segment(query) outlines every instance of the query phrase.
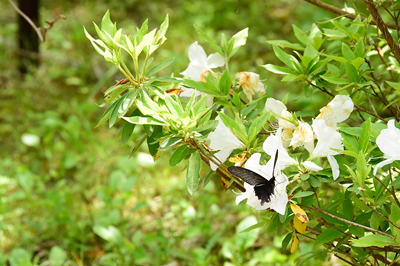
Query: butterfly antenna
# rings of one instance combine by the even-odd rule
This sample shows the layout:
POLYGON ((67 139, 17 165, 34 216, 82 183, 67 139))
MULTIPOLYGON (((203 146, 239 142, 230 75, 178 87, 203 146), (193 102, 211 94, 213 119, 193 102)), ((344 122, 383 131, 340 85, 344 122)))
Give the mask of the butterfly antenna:
POLYGON ((276 153, 273 167, 273 171, 272 175, 274 178, 276 163, 277 163, 278 155, 278 150, 277 148, 276 153))

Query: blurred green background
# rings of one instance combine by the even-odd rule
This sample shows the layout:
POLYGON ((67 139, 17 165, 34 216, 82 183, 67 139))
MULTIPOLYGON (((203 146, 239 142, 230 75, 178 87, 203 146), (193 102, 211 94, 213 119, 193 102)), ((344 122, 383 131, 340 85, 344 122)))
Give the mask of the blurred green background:
MULTIPOLYGON (((280 65, 266 40, 285 39, 293 42, 292 22, 304 30, 309 29, 313 22, 328 20, 332 15, 305 2, 285 0, 276 1, 226 0, 181 1, 170 0, 144 1, 140 0, 112 1, 56 1, 42 0, 40 8, 41 22, 52 19, 62 13, 68 18, 58 21, 47 34, 45 42, 41 44, 41 66, 22 78, 17 71, 17 14, 7 1, 0 1, 0 146, 0 265, 226 265, 290 265, 308 260, 305 264, 325 265, 310 254, 300 257, 313 249, 304 237, 295 255, 280 246, 286 233, 283 229, 280 236, 268 235, 268 226, 246 233, 239 233, 257 220, 268 217, 269 213, 255 211, 245 204, 235 205, 235 194, 230 190, 224 191, 217 176, 202 190, 191 197, 187 191, 185 180, 185 161, 173 169, 168 166, 168 154, 163 155, 155 164, 145 149, 128 158, 140 131, 135 131, 130 141, 121 148, 119 134, 122 127, 118 124, 110 129, 105 126, 94 128, 105 109, 96 106, 102 101, 102 93, 122 77, 113 66, 96 53, 84 34, 83 25, 95 37, 92 21, 98 23, 109 8, 113 22, 126 33, 133 32, 148 17, 150 30, 157 27, 168 12, 171 20, 166 43, 157 51, 154 62, 160 62, 175 56, 174 64, 159 75, 180 74, 189 64, 187 54, 189 45, 197 40, 205 49, 207 54, 214 53, 195 33, 193 23, 219 42, 222 32, 229 36, 249 26, 247 45, 239 51, 231 62, 232 75, 238 71, 251 71, 259 73, 267 87, 267 94, 281 100, 289 92, 289 106, 303 106, 317 112, 321 104, 314 105, 312 99, 291 93, 295 88, 280 82, 280 77, 258 66, 269 63, 280 65)), ((203 167, 203 176, 208 174, 208 167, 203 167)))

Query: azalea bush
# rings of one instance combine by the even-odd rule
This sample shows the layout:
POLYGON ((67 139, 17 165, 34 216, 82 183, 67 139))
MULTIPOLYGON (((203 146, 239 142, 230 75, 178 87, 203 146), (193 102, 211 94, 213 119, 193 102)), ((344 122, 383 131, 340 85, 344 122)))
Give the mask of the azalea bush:
MULTIPOLYGON (((159 29, 149 31, 147 20, 135 33, 125 34, 111 21, 109 11, 103 17, 100 27, 94 24, 99 40, 84 31, 98 53, 118 68, 126 77, 104 92, 106 109, 98 125, 106 123, 111 127, 118 123, 122 125, 121 140, 123 145, 130 141, 133 131, 141 133, 142 137, 133 139, 132 154, 145 144, 154 160, 167 155, 170 168, 180 164, 187 165, 187 186, 189 194, 198 193, 212 180, 217 180, 230 193, 237 193, 236 205, 243 201, 256 210, 267 210, 259 213, 259 220, 244 231, 260 229, 283 236, 282 247, 293 253, 303 241, 314 243, 314 249, 303 256, 303 261, 314 257, 326 262, 331 254, 351 265, 397 265, 400 252, 400 203, 398 199, 400 147, 399 112, 399 94, 400 52, 386 24, 382 20, 376 4, 366 1, 370 16, 366 18, 345 11, 341 16, 303 31, 293 24, 293 31, 298 43, 281 40, 267 41, 282 65, 263 65, 271 73, 283 75, 282 86, 291 87, 291 95, 321 100, 319 110, 292 110, 288 95, 280 100, 269 97, 280 88, 267 87, 268 81, 251 72, 230 73, 230 60, 246 43, 249 29, 244 29, 230 37, 222 35, 218 42, 207 36, 203 30, 195 26, 199 39, 188 48, 188 67, 179 74, 175 73, 161 77, 156 73, 165 72, 174 58, 159 63, 154 55, 165 41, 169 21, 167 15, 159 29), (246 175, 254 177, 242 176, 231 170, 233 166, 244 167, 246 175), (215 52, 207 56, 199 40, 209 45, 215 52)), ((399 11, 394 5, 384 7, 397 23, 399 11)))

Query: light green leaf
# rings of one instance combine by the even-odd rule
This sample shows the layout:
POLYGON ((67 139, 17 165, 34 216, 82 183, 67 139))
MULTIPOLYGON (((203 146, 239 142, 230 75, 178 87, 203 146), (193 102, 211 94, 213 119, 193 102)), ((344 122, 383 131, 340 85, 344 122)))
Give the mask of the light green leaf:
POLYGON ((130 123, 134 124, 143 125, 156 125, 167 126, 167 124, 165 122, 149 117, 131 116, 133 117, 123 117, 123 119, 130 123))
POLYGON ((304 50, 305 47, 303 45, 296 43, 291 43, 285 40, 271 40, 273 41, 268 41, 266 42, 272 45, 276 45, 283 49, 286 48, 290 48, 296 50, 304 50))
POLYGON ((358 238, 360 239, 352 239, 351 241, 353 242, 353 246, 358 247, 369 247, 373 246, 382 247, 382 248, 388 245, 397 245, 397 244, 394 239, 388 237, 383 235, 373 234, 358 238))
POLYGON ((155 29, 149 33, 143 36, 143 38, 140 43, 136 46, 135 55, 137 59, 139 55, 145 47, 151 45, 153 43, 155 32, 156 34, 156 29, 155 29))
POLYGON ((164 151, 169 149, 171 148, 182 141, 182 137, 172 137, 163 141, 160 145, 160 150, 164 151))
POLYGON ((198 151, 196 151, 190 156, 188 165, 187 170, 187 186, 188 190, 191 195, 197 190, 200 178, 200 172, 201 160, 200 155, 198 151))
POLYGON ((11 266, 30 266, 34 265, 30 262, 31 260, 31 255, 25 249, 19 248, 14 248, 11 252, 10 256, 9 257, 9 262, 11 266))
POLYGON ((301 191, 297 192, 295 195, 294 194, 292 198, 298 198, 307 197, 314 194, 312 191, 301 191))
POLYGON ((105 240, 115 245, 119 245, 122 244, 123 240, 123 237, 119 229, 112 225, 106 227, 98 225, 96 225, 93 227, 93 231, 99 236, 105 240))
POLYGON ((67 258, 67 254, 63 249, 58 246, 53 246, 50 251, 49 258, 49 262, 50 262, 52 266, 61 266, 63 265, 67 258))
POLYGON ((205 41, 216 51, 220 54, 223 55, 223 52, 221 48, 215 43, 213 39, 212 39, 202 30, 198 27, 194 25, 194 27, 199 36, 205 41))
POLYGON ((238 51, 239 47, 245 45, 248 35, 248 28, 246 28, 242 30, 234 35, 229 41, 228 46, 233 48, 232 49, 231 51, 228 51, 228 56, 229 58, 235 54, 238 51), (233 46, 232 44, 233 42, 233 46))
POLYGON ((150 77, 152 77, 151 76, 167 67, 174 61, 174 58, 170 58, 170 59, 164 61, 156 65, 148 71, 147 75, 145 76, 150 77))
POLYGON ((276 74, 291 74, 297 76, 298 74, 294 71, 288 68, 278 66, 270 64, 266 64, 266 65, 261 66, 267 69, 267 70, 276 74))
POLYGON ((102 19, 101 25, 101 29, 108 33, 113 35, 114 31, 114 25, 111 20, 110 17, 110 13, 108 9, 102 19))
POLYGON ((353 52, 350 48, 351 47, 347 46, 343 41, 342 45, 341 50, 342 48, 342 53, 343 57, 347 59, 348 62, 352 62, 355 58, 355 56, 353 52))
POLYGON ((296 37, 302 44, 306 45, 311 43, 307 35, 299 28, 294 24, 292 24, 292 25, 294 32, 294 33, 296 37))

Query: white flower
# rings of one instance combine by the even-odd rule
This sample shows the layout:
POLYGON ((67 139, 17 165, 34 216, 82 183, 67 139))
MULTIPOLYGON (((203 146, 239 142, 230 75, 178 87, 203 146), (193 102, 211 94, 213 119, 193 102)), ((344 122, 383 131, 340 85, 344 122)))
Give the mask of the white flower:
POLYGON ((252 95, 256 92, 257 92, 259 97, 265 94, 265 90, 264 86, 261 82, 258 74, 251 72, 240 72, 237 74, 237 78, 239 78, 239 86, 242 86, 243 90, 247 97, 249 101, 252 101, 252 95))
POLYGON ((313 132, 311 126, 307 123, 300 123, 296 128, 293 135, 290 145, 294 148, 299 147, 304 145, 308 152, 312 153, 314 148, 314 137, 313 132))
POLYGON ((274 115, 275 116, 279 116, 278 119, 279 127, 286 128, 294 129, 295 125, 289 121, 285 120, 286 119, 292 119, 292 115, 291 113, 287 111, 287 107, 280 101, 272 98, 268 98, 266 102, 266 103, 265 107, 267 111, 271 111, 274 115))
MULTIPOLYGON (((220 151, 214 154, 223 164, 232 152, 235 149, 243 147, 244 145, 231 131, 228 127, 226 127, 218 115, 216 119, 219 123, 215 130, 208 135, 208 137, 211 141, 209 147, 214 150, 218 150, 220 151)), ((210 168, 214 171, 219 167, 210 161, 210 168)))
POLYGON ((331 166, 334 180, 338 179, 339 173, 339 166, 334 156, 335 155, 340 154, 330 148, 339 149, 343 149, 343 146, 341 142, 341 134, 331 127, 328 127, 323 119, 315 120, 314 118, 312 127, 317 137, 318 141, 316 146, 311 156, 315 158, 318 157, 327 157, 328 161, 331 166))
POLYGON ((311 171, 313 171, 317 172, 323 170, 323 168, 314 163, 310 161, 306 161, 301 164, 307 169, 311 171))
POLYGON ((400 160, 400 130, 395 127, 395 122, 393 119, 388 122, 388 128, 381 131, 379 135, 376 140, 376 143, 381 151, 384 153, 385 160, 377 164, 374 170, 374 175, 376 175, 377 170, 382 167, 386 165, 391 163, 396 160, 400 160))
POLYGON ((320 109, 320 114, 315 119, 321 119, 325 120, 327 126, 331 127, 336 129, 337 123, 346 120, 350 115, 354 108, 354 104, 349 96, 345 95, 336 95, 334 99, 326 106, 320 109))
POLYGON ((296 161, 290 157, 287 151, 283 146, 281 134, 282 134, 282 128, 279 128, 276 133, 276 135, 270 135, 265 141, 263 145, 263 148, 266 153, 272 157, 274 157, 276 153, 276 150, 278 150, 278 164, 280 169, 283 170, 288 166, 293 165, 297 165, 296 161))
MULTIPOLYGON (((247 199, 247 204, 254 208, 258 210, 264 210, 270 208, 283 215, 284 215, 286 210, 286 206, 288 202, 288 196, 286 191, 286 187, 288 183, 288 179, 280 170, 278 164, 275 170, 275 186, 274 193, 271 195, 270 202, 267 202, 262 205, 260 204, 261 202, 255 194, 254 190, 254 186, 247 183, 244 184, 246 191, 237 196, 236 200, 236 204, 238 204, 245 199, 247 199)), ((255 172, 259 174, 269 181, 272 177, 273 163, 274 163, 275 155, 268 161, 267 165, 260 165, 259 162, 261 157, 261 153, 254 153, 245 164, 245 168, 255 172)), ((280 155, 278 153, 278 161, 280 155)))
POLYGON ((207 56, 203 48, 199 45, 196 40, 189 48, 189 56, 190 62, 188 68, 184 71, 180 73, 180 74, 190 78, 191 79, 196 81, 200 81, 202 76, 209 72, 213 72, 210 69, 223 66, 225 63, 223 56, 218 53, 214 53, 207 57, 207 56))
POLYGON ((281 114, 283 110, 287 110, 287 108, 281 101, 273 99, 274 98, 268 98, 266 102, 265 107, 267 111, 272 111, 275 115, 279 115, 281 114))

